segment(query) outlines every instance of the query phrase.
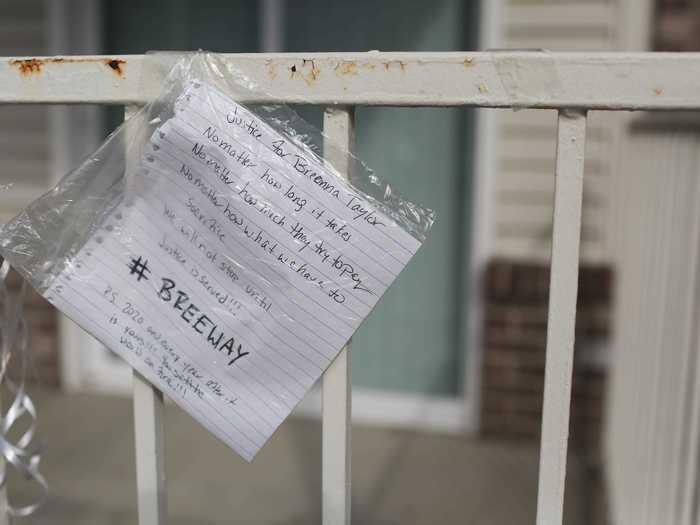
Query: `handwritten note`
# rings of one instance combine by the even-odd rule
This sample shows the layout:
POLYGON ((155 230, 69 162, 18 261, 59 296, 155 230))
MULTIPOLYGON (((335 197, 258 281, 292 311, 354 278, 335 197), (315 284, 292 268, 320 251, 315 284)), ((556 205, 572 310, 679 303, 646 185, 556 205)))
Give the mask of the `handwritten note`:
POLYGON ((251 459, 320 376, 421 244, 330 170, 318 158, 274 130, 255 115, 211 86, 193 83, 177 99, 175 115, 155 130, 130 180, 126 195, 46 292, 47 299, 99 339, 247 460, 251 459))

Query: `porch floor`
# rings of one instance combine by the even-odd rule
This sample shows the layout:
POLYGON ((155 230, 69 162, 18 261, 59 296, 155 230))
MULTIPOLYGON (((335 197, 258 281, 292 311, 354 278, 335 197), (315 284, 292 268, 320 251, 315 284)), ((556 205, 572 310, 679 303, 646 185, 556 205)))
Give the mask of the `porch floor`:
MULTIPOLYGON (((538 452, 535 445, 367 427, 353 426, 353 523, 368 525, 452 524, 515 525, 534 523, 535 516, 538 452)), ((170 405, 166 413, 167 473, 170 524, 249 524, 254 525, 309 524, 320 523, 321 447, 320 422, 296 417, 285 422, 252 463, 247 464, 175 406, 170 405)), ((39 410, 41 435, 48 441, 41 468, 50 483, 50 501, 40 512, 18 523, 62 525, 137 524, 132 409, 130 399, 96 395, 70 395, 48 390, 32 391, 39 410)), ((566 525, 587 523, 583 462, 573 457, 567 477, 566 525)), ((10 494, 21 501, 32 493, 17 477, 10 477, 10 494)))

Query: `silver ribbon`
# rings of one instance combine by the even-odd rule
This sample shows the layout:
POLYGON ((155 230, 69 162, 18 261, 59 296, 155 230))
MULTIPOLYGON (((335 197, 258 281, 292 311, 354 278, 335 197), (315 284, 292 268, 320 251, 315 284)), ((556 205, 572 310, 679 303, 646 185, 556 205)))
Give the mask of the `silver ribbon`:
POLYGON ((40 491, 36 499, 30 504, 16 507, 7 501, 6 510, 9 515, 15 517, 24 517, 33 513, 44 504, 48 496, 48 484, 39 471, 41 448, 36 445, 35 436, 37 421, 37 413, 34 404, 25 391, 25 381, 29 366, 28 331, 26 321, 23 314, 23 303, 26 293, 26 284, 23 279, 19 291, 14 297, 9 293, 5 281, 10 269, 9 263, 4 259, 0 267, 0 386, 5 385, 7 390, 11 395, 12 401, 7 411, 0 415, 0 454, 5 458, 5 467, 0 469, 0 498, 6 499, 7 472, 10 465, 28 481, 36 482, 40 491), (10 440, 9 435, 14 425, 22 418, 29 419, 28 427, 15 443, 10 440), (19 364, 19 378, 15 381, 9 377, 8 367, 12 358, 19 364))

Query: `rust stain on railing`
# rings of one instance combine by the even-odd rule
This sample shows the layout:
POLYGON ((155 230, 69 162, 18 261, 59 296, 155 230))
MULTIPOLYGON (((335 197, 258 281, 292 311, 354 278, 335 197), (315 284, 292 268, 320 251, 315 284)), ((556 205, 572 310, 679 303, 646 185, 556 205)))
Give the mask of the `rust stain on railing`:
MULTIPOLYGON (((401 73, 405 73, 408 67, 406 62, 398 60, 376 63, 369 61, 340 60, 332 66, 333 73, 338 77, 357 76, 363 71, 369 73, 374 71, 379 66, 383 66, 383 70, 387 72, 398 69, 401 73)), ((296 79, 303 80, 310 88, 318 80, 322 72, 322 68, 317 65, 314 59, 302 59, 301 63, 297 62, 288 67, 290 74, 290 79, 296 79)), ((270 79, 275 79, 277 75, 275 64, 271 61, 266 62, 267 74, 270 79)))
POLYGON ((335 67, 335 72, 339 75, 357 75, 357 64, 353 61, 344 61, 338 63, 335 67))
POLYGON ((384 67, 385 71, 389 71, 392 67, 392 65, 396 65, 400 68, 401 72, 405 72, 407 65, 405 62, 397 60, 398 61, 392 61, 386 62, 384 63, 384 67))
POLYGON ((124 66, 127 61, 123 59, 87 58, 55 57, 49 58, 38 58, 16 59, 10 60, 9 64, 17 68, 22 76, 29 76, 35 74, 40 74, 44 66, 50 64, 81 63, 102 63, 112 71, 119 77, 124 77, 124 66))
POLYGON ((121 59, 112 59, 104 62, 109 67, 119 76, 123 76, 123 72, 122 65, 126 64, 126 61, 121 59))
POLYGON ((294 78, 298 77, 304 80, 309 87, 318 79, 321 71, 316 65, 314 59, 303 59, 300 68, 295 63, 289 68, 290 72, 290 78, 294 79, 294 78))

